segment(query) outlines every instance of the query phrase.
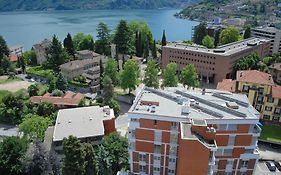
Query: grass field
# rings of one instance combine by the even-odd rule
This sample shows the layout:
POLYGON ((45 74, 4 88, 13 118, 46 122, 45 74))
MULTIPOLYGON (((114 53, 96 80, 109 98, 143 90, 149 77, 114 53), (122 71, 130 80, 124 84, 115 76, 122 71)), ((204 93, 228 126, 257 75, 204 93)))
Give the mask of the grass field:
POLYGON ((10 93, 12 93, 6 90, 0 90, 0 101, 2 101, 2 98, 6 95, 10 93))
POLYGON ((4 84, 18 81, 23 81, 19 78, 16 77, 12 79, 7 78, 9 79, 0 79, 0 84, 4 84))
POLYGON ((280 142, 281 144, 281 126, 277 126, 268 124, 264 124, 262 127, 262 130, 260 138, 264 140, 272 141, 276 142, 280 142))

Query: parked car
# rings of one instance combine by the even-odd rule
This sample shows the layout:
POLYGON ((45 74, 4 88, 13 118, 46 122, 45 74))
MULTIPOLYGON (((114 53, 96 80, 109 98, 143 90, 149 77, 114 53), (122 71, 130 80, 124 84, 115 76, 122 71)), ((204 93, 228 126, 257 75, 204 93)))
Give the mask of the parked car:
POLYGON ((24 77, 27 79, 31 79, 32 77, 28 75, 24 77))
POLYGON ((275 165, 277 169, 281 172, 281 161, 279 162, 275 162, 275 165))
POLYGON ((269 170, 272 171, 276 171, 276 167, 274 162, 272 161, 266 161, 266 164, 269 170))

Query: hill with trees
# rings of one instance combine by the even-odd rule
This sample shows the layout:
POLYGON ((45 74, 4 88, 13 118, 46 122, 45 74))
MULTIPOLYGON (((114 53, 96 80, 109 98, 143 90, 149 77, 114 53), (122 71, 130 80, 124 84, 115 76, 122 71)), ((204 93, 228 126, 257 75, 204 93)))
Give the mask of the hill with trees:
POLYGON ((9 11, 42 10, 73 10, 84 9, 88 10, 95 9, 147 9, 168 8, 176 8, 183 7, 189 4, 198 2, 200 0, 128 0, 78 0, 80 1, 74 0, 0 0, 0 11, 9 11))

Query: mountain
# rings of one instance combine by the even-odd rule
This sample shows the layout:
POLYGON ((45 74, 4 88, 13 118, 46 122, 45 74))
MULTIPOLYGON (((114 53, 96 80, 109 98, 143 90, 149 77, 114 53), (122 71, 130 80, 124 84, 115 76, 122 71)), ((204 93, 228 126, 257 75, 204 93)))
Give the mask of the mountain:
POLYGON ((26 11, 35 10, 74 10, 79 9, 83 10, 98 9, 146 9, 169 8, 178 8, 183 7, 187 5, 196 3, 200 0, 0 0, 0 11, 23 11, 28 10, 26 11))

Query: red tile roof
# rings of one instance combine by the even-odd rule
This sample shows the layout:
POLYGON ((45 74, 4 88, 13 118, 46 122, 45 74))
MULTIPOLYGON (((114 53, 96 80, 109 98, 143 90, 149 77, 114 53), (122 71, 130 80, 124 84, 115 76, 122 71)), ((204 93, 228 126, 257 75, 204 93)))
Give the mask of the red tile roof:
POLYGON ((10 54, 9 56, 9 60, 12 62, 16 62, 18 60, 18 56, 15 54, 10 54))
POLYGON ((259 84, 269 85, 273 86, 274 84, 274 82, 271 75, 267 73, 262 72, 255 70, 248 70, 244 71, 237 71, 237 81, 241 82, 245 82, 259 84))
POLYGON ((67 91, 63 97, 56 97, 52 96, 48 93, 47 93, 42 96, 35 96, 31 97, 31 102, 35 104, 38 104, 42 102, 49 102, 54 104, 55 105, 73 106, 78 106, 78 105, 82 98, 84 98, 84 95, 80 93, 74 93, 70 91, 67 91))
POLYGON ((281 86, 275 85, 276 86, 272 86, 272 96, 273 98, 277 98, 281 99, 281 86))
POLYGON ((271 65, 270 66, 269 68, 281 71, 281 63, 275 63, 271 65))
POLYGON ((224 79, 223 81, 218 83, 217 88, 219 90, 227 91, 231 92, 235 92, 235 87, 236 81, 231 79, 224 79))

